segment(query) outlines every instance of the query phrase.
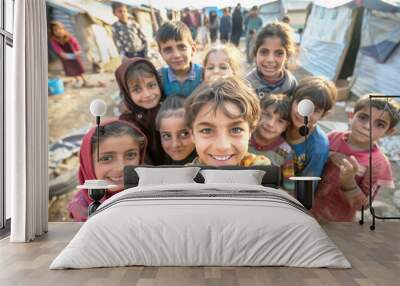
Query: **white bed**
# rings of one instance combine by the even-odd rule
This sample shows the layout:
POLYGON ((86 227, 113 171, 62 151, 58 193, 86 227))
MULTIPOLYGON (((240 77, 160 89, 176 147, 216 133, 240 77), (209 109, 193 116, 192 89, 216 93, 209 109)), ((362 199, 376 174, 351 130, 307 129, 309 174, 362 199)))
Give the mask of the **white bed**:
POLYGON ((140 186, 128 189, 112 197, 103 203, 96 212, 81 228, 73 239, 51 264, 50 269, 106 267, 135 265, 158 266, 275 266, 350 268, 350 264, 316 221, 296 200, 282 191, 262 186, 238 184, 209 184, 189 183, 151 186, 140 186))

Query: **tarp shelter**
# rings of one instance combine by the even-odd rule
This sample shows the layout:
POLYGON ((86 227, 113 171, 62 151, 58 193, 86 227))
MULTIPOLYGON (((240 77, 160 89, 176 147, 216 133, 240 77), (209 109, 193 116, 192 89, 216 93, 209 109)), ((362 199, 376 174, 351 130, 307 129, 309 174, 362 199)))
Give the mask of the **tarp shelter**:
POLYGON ((158 22, 156 25, 152 19, 151 10, 148 8, 144 7, 132 6, 132 12, 136 17, 136 19, 140 26, 142 31, 148 40, 152 39, 155 32, 158 28, 158 22))
POLYGON ((374 0, 370 7, 367 0, 364 4, 365 8, 363 17, 361 42, 356 61, 355 69, 353 75, 353 81, 351 90, 355 95, 360 96, 369 93, 382 93, 386 95, 400 95, 400 32, 400 1, 393 1, 390 3, 381 3, 386 5, 379 6, 374 0), (379 9, 393 12, 384 12, 375 9, 379 9))
POLYGON ((351 92, 359 96, 369 93, 398 94, 400 87, 400 82, 397 78, 400 70, 400 0, 367 0, 361 1, 341 0, 337 1, 315 0, 306 25, 301 44, 299 60, 300 66, 313 75, 322 75, 332 80, 350 77, 351 92))
POLYGON ((222 17, 223 16, 223 12, 222 9, 221 9, 216 6, 212 6, 210 7, 204 7, 203 9, 203 13, 204 11, 205 15, 209 16, 209 15, 212 11, 216 13, 218 17, 222 17))
POLYGON ((276 21, 280 21, 284 16, 288 16, 290 19, 290 25, 295 29, 299 28, 303 28, 305 21, 307 13, 307 9, 308 5, 313 1, 310 0, 267 0, 259 5, 259 15, 262 19, 264 25, 269 22, 276 21))
POLYGON ((92 69, 92 64, 96 64, 105 70, 114 71, 120 63, 119 54, 112 38, 111 24, 118 19, 112 13, 111 7, 95 1, 81 0, 47 0, 48 12, 48 21, 56 20, 63 23, 67 30, 76 37, 82 48, 82 57, 86 70, 92 69))
POLYGON ((259 15, 263 21, 263 25, 264 25, 270 22, 276 21, 280 21, 282 18, 284 14, 284 9, 283 5, 282 0, 267 0, 267 1, 259 6, 259 15))
POLYGON ((307 10, 312 1, 308 0, 284 0, 283 3, 284 11, 285 15, 289 17, 290 19, 290 24, 293 28, 297 29, 299 28, 303 28, 305 23, 308 10, 307 10))
POLYGON ((315 1, 307 20, 306 27, 302 36, 300 51, 299 62, 300 66, 313 75, 322 75, 332 80, 338 79, 346 56, 350 46, 355 26, 357 22, 357 17, 361 12, 352 5, 351 1, 315 1), (336 2, 336 6, 331 2, 336 2))

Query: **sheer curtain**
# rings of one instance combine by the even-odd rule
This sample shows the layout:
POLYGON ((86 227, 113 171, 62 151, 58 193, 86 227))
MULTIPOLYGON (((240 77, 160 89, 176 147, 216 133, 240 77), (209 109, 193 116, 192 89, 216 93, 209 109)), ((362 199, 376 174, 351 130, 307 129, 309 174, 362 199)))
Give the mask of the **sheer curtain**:
POLYGON ((47 86, 47 32, 45 0, 20 0, 15 2, 14 33, 14 46, 13 50, 14 64, 12 88, 13 92, 6 97, 6 187, 11 189, 11 233, 10 242, 25 242, 33 240, 48 230, 48 153, 47 86))

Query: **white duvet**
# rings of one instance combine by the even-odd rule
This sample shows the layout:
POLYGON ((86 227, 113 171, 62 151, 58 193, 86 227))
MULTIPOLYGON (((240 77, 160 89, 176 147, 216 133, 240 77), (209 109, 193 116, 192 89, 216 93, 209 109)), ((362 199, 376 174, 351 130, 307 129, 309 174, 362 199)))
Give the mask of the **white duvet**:
POLYGON ((260 186, 223 184, 193 184, 136 187, 126 190, 110 198, 101 205, 98 210, 81 228, 72 240, 50 265, 50 269, 108 267, 135 265, 158 266, 279 266, 351 268, 350 264, 341 252, 330 239, 314 218, 309 215, 296 200, 282 191, 260 186))

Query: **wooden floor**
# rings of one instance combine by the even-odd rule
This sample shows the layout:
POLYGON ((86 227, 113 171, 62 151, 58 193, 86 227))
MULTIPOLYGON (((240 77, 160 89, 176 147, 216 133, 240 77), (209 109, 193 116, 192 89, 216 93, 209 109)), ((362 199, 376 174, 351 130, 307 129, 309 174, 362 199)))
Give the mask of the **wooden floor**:
POLYGON ((50 223, 48 234, 39 239, 27 244, 9 243, 8 237, 0 241, 0 285, 4 286, 31 285, 50 285, 54 286, 65 285, 71 286, 102 285, 135 285, 139 286, 165 285, 169 286, 188 285, 225 285, 229 286, 240 285, 333 285, 380 285, 385 286, 400 285, 400 222, 388 221, 384 222, 378 221, 376 231, 370 231, 368 225, 361 226, 355 223, 340 223, 325 225, 325 229, 352 264, 353 268, 348 270, 328 269, 312 269, 281 267, 132 267, 77 270, 48 270, 49 265, 82 225, 78 223, 50 223))

